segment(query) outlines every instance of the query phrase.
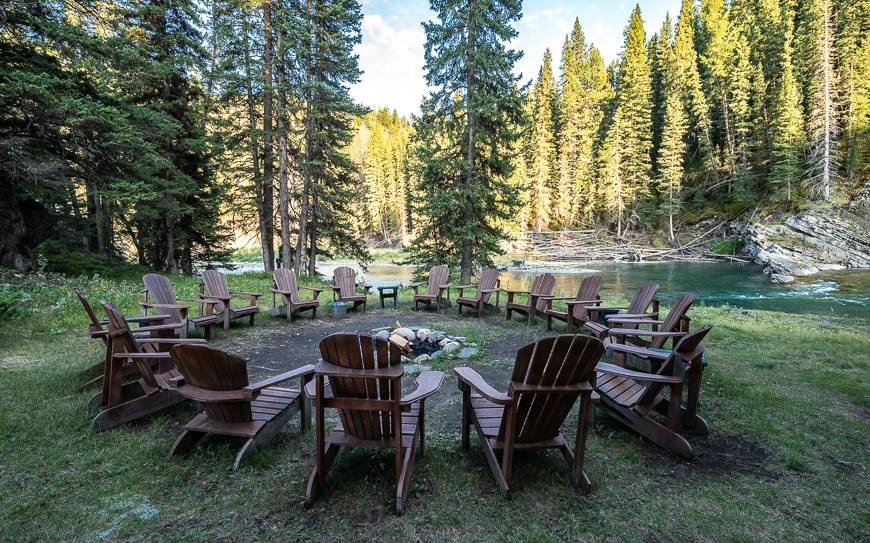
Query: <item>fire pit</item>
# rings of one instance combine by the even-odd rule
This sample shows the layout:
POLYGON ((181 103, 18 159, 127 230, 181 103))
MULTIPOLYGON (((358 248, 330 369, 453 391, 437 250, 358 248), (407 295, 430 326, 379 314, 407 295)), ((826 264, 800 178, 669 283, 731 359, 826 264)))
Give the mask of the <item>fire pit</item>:
MULTIPOLYGON (((404 326, 397 322, 392 326, 380 328, 372 330, 372 334, 391 341, 403 350, 403 363, 418 366, 420 371, 428 369, 425 365, 434 359, 444 357, 469 358, 478 353, 477 344, 467 343, 465 337, 449 335, 442 331, 422 327, 404 326)), ((415 367, 408 367, 407 371, 414 373, 415 367)))

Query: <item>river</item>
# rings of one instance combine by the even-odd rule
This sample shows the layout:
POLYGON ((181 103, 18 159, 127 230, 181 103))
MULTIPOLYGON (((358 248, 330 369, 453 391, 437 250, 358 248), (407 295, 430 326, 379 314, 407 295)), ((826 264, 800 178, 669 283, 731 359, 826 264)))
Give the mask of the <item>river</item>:
MULTIPOLYGON (((667 302, 683 294, 693 294, 709 305, 729 305, 738 307, 800 313, 822 314, 837 317, 854 317, 870 320, 870 270, 849 270, 830 272, 788 285, 772 284, 756 265, 700 262, 645 262, 641 263, 592 263, 577 267, 531 267, 527 269, 506 271, 501 274, 501 287, 521 290, 529 287, 535 275, 545 271, 552 273, 556 278, 555 294, 562 295, 574 295, 583 276, 601 274, 605 279, 601 297, 606 300, 616 297, 627 298, 634 289, 647 282, 656 281, 661 285, 659 299, 667 302)), ((380 285, 411 282, 412 267, 374 262, 362 275, 363 280, 375 285, 380 285)), ((322 262, 318 268, 321 273, 331 275, 334 268, 341 265, 348 265, 360 271, 356 263, 342 262, 322 262)), ((263 270, 260 263, 238 263, 234 273, 263 270)))

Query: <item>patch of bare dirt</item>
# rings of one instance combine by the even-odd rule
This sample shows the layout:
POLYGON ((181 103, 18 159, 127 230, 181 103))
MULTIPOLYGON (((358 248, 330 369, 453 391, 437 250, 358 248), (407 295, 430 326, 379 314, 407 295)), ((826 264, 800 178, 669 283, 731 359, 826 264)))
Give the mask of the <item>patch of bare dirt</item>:
POLYGON ((651 444, 646 455, 649 462, 668 472, 682 473, 687 476, 685 480, 691 480, 691 476, 700 475, 723 478, 744 474, 752 475, 765 480, 775 480, 781 476, 773 463, 771 451, 764 448, 749 438, 736 434, 726 434, 713 431, 708 438, 701 437, 689 438, 696 455, 692 460, 685 460, 651 444))

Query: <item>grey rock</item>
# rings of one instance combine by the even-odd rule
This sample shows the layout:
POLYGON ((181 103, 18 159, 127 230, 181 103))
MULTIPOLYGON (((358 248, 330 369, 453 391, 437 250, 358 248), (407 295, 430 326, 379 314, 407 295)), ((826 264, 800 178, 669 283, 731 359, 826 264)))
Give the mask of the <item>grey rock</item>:
POLYGON ((794 282, 795 278, 794 276, 777 273, 772 273, 770 276, 771 281, 775 283, 784 284, 789 284, 794 282))
POLYGON ((394 329, 394 333, 398 334, 403 337, 409 341, 414 341, 416 338, 415 332, 410 329, 405 327, 402 327, 395 330, 394 329))
POLYGON ((441 341, 445 338, 446 334, 442 331, 439 331, 435 330, 437 331, 432 331, 429 338, 431 343, 437 343, 441 341))
POLYGON ((422 354, 420 355, 414 359, 414 363, 417 364, 424 364, 430 361, 431 360, 431 356, 427 354, 422 354))
POLYGON ((380 330, 374 335, 377 337, 385 339, 389 339, 390 333, 388 330, 380 330))
POLYGON ((430 330, 425 328, 421 328, 416 331, 416 337, 421 340, 426 340, 430 333, 430 330))
POLYGON ((478 348, 474 347, 466 347, 461 349, 457 355, 459 359, 466 359, 470 358, 474 356, 479 352, 478 348))
POLYGON ((442 347, 446 346, 447 344, 452 342, 453 341, 449 338, 446 337, 444 338, 438 342, 438 345, 442 347))

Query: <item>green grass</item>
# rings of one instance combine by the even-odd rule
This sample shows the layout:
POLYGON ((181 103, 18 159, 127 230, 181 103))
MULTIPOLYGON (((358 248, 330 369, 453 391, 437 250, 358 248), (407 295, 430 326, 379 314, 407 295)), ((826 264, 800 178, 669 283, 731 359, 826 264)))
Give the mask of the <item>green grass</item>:
MULTIPOLYGON (((867 473, 870 341, 867 323, 826 324, 825 317, 697 306, 692 310, 693 322, 715 325, 706 342, 711 365, 704 376, 701 411, 713 430, 711 437, 690 440, 703 453, 691 463, 670 456, 599 414, 589 439, 586 467, 594 487, 590 495, 575 494, 568 485, 566 469, 556 452, 520 455, 514 465, 514 497, 505 501, 499 495, 475 437, 470 453, 460 451, 457 420, 429 420, 427 455, 417 461, 404 516, 391 513, 392 471, 388 452, 343 451, 331 473, 325 496, 309 510, 302 509, 304 482, 313 462, 313 432, 299 434, 296 422, 236 473, 229 470, 237 442, 198 449, 192 456, 168 460, 164 455, 193 410, 188 408, 98 435, 88 425, 94 414, 84 405, 90 392, 74 392, 82 368, 101 356, 100 344, 85 336, 85 318, 71 289, 79 283, 93 300, 109 299, 134 312, 141 283, 137 277, 118 279, 1 275, 0 300, 15 296, 22 308, 0 327, 0 541, 363 541, 865 541, 870 530, 867 473)), ((447 311, 433 321, 442 329, 481 344, 483 354, 470 365, 510 368, 510 357, 492 355, 506 342, 545 331, 517 322, 504 326, 494 320, 456 319, 447 311)), ((314 324, 303 321, 290 324, 263 316, 253 330, 243 324, 215 334, 215 345, 245 344, 254 350, 263 338, 314 324)), ((233 289, 268 291, 268 274, 246 274, 229 278, 233 289)), ((385 319, 412 320, 406 291, 399 310, 381 310, 385 319)), ((195 278, 172 277, 178 294, 191 295, 198 291, 195 278)), ((449 374, 439 395, 453 391, 456 382, 449 374)), ((443 370, 458 362, 443 361, 443 370)), ((331 297, 321 294, 324 307, 331 297)))

